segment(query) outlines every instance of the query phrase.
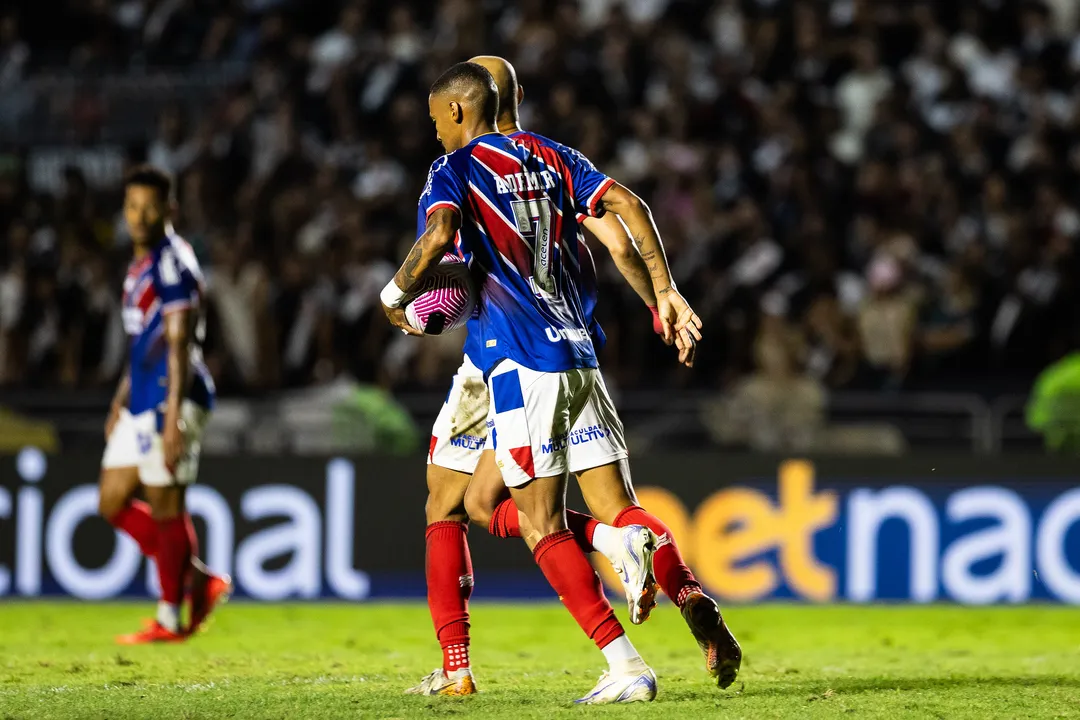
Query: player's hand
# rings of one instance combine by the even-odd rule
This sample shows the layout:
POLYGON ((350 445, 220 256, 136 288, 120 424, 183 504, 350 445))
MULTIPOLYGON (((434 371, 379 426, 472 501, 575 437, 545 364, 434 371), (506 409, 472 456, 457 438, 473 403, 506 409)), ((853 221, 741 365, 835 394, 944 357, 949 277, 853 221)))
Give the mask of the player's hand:
POLYGON ((109 413, 105 425, 105 439, 108 440, 112 433, 119 419, 120 413, 120 408, 115 405, 111 405, 109 413))
POLYGON ((169 422, 167 418, 163 430, 162 437, 165 466, 170 472, 174 472, 183 453, 184 447, 183 420, 169 422))
POLYGON ((678 336, 685 333, 684 338, 688 338, 696 342, 702 339, 701 329, 702 323, 700 319, 680 293, 672 287, 657 297, 657 313, 663 328, 663 336, 665 343, 678 342, 678 336))
POLYGON ((696 342, 690 335, 688 331, 684 330, 676 334, 675 339, 675 344, 679 351, 678 360, 679 363, 689 368, 693 367, 696 354, 696 342))
POLYGON ((400 329, 407 335, 419 336, 423 336, 423 332, 416 329, 411 326, 407 319, 403 308, 392 308, 384 305, 383 310, 391 324, 400 329))

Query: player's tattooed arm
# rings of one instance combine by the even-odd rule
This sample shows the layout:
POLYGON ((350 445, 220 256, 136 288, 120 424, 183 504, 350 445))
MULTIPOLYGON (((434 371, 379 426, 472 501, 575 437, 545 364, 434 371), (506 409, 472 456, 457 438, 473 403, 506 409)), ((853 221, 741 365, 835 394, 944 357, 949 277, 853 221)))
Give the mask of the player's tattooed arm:
POLYGON ((187 309, 164 313, 165 334, 167 345, 167 390, 165 415, 162 435, 166 466, 171 469, 175 468, 183 448, 183 436, 181 424, 181 407, 188 383, 190 368, 191 311, 187 309))
POLYGON ((625 224, 648 270, 657 300, 657 305, 665 342, 674 341, 680 349, 680 359, 701 337, 700 329, 702 324, 700 319, 675 287, 661 240, 650 209, 642 199, 619 183, 614 183, 604 194, 602 201, 605 210, 615 213, 625 224))
POLYGON ((615 213, 609 213, 601 218, 588 217, 584 221, 584 225, 607 249, 620 273, 645 304, 650 307, 656 307, 657 303, 655 289, 651 280, 649 270, 634 242, 628 235, 625 227, 615 213))
POLYGON ((437 209, 428 216, 424 233, 419 237, 394 277, 395 284, 406 293, 410 292, 418 281, 443 258, 444 254, 451 249, 455 235, 461 223, 460 215, 457 210, 445 206, 437 209))

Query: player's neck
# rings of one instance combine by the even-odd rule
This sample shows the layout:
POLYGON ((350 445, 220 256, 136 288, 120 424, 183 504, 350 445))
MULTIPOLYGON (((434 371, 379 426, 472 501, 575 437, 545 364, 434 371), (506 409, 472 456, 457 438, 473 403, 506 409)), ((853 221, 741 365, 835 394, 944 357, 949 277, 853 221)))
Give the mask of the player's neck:
POLYGON ((504 135, 509 135, 523 131, 519 121, 515 118, 503 118, 498 121, 497 130, 504 135))
POLYGON ((144 257, 167 236, 163 232, 162 234, 149 238, 145 242, 141 243, 137 242, 133 243, 133 254, 135 259, 138 260, 144 257))
POLYGON ((499 132, 497 128, 485 122, 479 122, 464 133, 464 145, 467 145, 480 136, 490 134, 498 134, 499 132))

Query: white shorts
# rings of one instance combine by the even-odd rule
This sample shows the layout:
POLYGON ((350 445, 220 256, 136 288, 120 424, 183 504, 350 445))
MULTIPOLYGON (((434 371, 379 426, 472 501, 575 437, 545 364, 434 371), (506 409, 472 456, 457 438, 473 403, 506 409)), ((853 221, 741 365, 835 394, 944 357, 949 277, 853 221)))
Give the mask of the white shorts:
MULTIPOLYGON (((482 452, 487 447, 488 429, 488 388, 482 372, 466 358, 452 380, 451 388, 434 424, 429 448, 428 463, 467 474, 474 472, 482 452)), ((620 461, 628 456, 623 427, 600 373, 596 373, 596 382, 586 404, 569 434, 569 471, 576 473, 620 461)))
POLYGON ((185 423, 184 440, 184 452, 177 464, 175 473, 170 472, 165 465, 162 438, 157 429, 156 412, 151 409, 133 416, 126 408, 121 410, 118 420, 108 440, 102 461, 102 468, 137 467, 142 485, 157 487, 192 484, 196 479, 201 449, 201 438, 210 414, 206 409, 186 399, 181 406, 181 417, 185 423))

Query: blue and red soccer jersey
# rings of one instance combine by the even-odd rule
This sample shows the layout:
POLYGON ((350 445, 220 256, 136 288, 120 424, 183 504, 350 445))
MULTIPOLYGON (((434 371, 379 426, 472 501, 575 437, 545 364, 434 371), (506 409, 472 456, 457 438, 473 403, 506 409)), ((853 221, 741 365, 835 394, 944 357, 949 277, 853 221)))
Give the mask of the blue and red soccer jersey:
MULTIPOLYGON (((131 265, 124 283, 123 306, 123 325, 130 339, 130 373, 131 389, 129 410, 133 416, 149 410, 163 411, 167 393, 167 359, 168 351, 163 317, 166 313, 183 310, 198 311, 203 297, 203 277, 192 248, 181 238, 170 232, 145 256, 131 265)), ((209 372, 202 360, 199 346, 193 344, 190 369, 190 385, 186 397, 203 407, 210 408, 213 402, 214 386, 209 372)), ((202 326, 195 331, 197 342, 201 342, 202 326)))
POLYGON ((594 268, 579 235, 578 217, 603 215, 600 199, 614 181, 596 170, 580 153, 538 136, 521 132, 509 137, 494 133, 483 135, 434 163, 420 202, 421 219, 440 207, 453 207, 463 215, 457 242, 462 254, 483 282, 480 317, 470 325, 467 351, 475 365, 486 371, 506 357, 542 373, 597 367, 591 331, 595 294, 594 268))

